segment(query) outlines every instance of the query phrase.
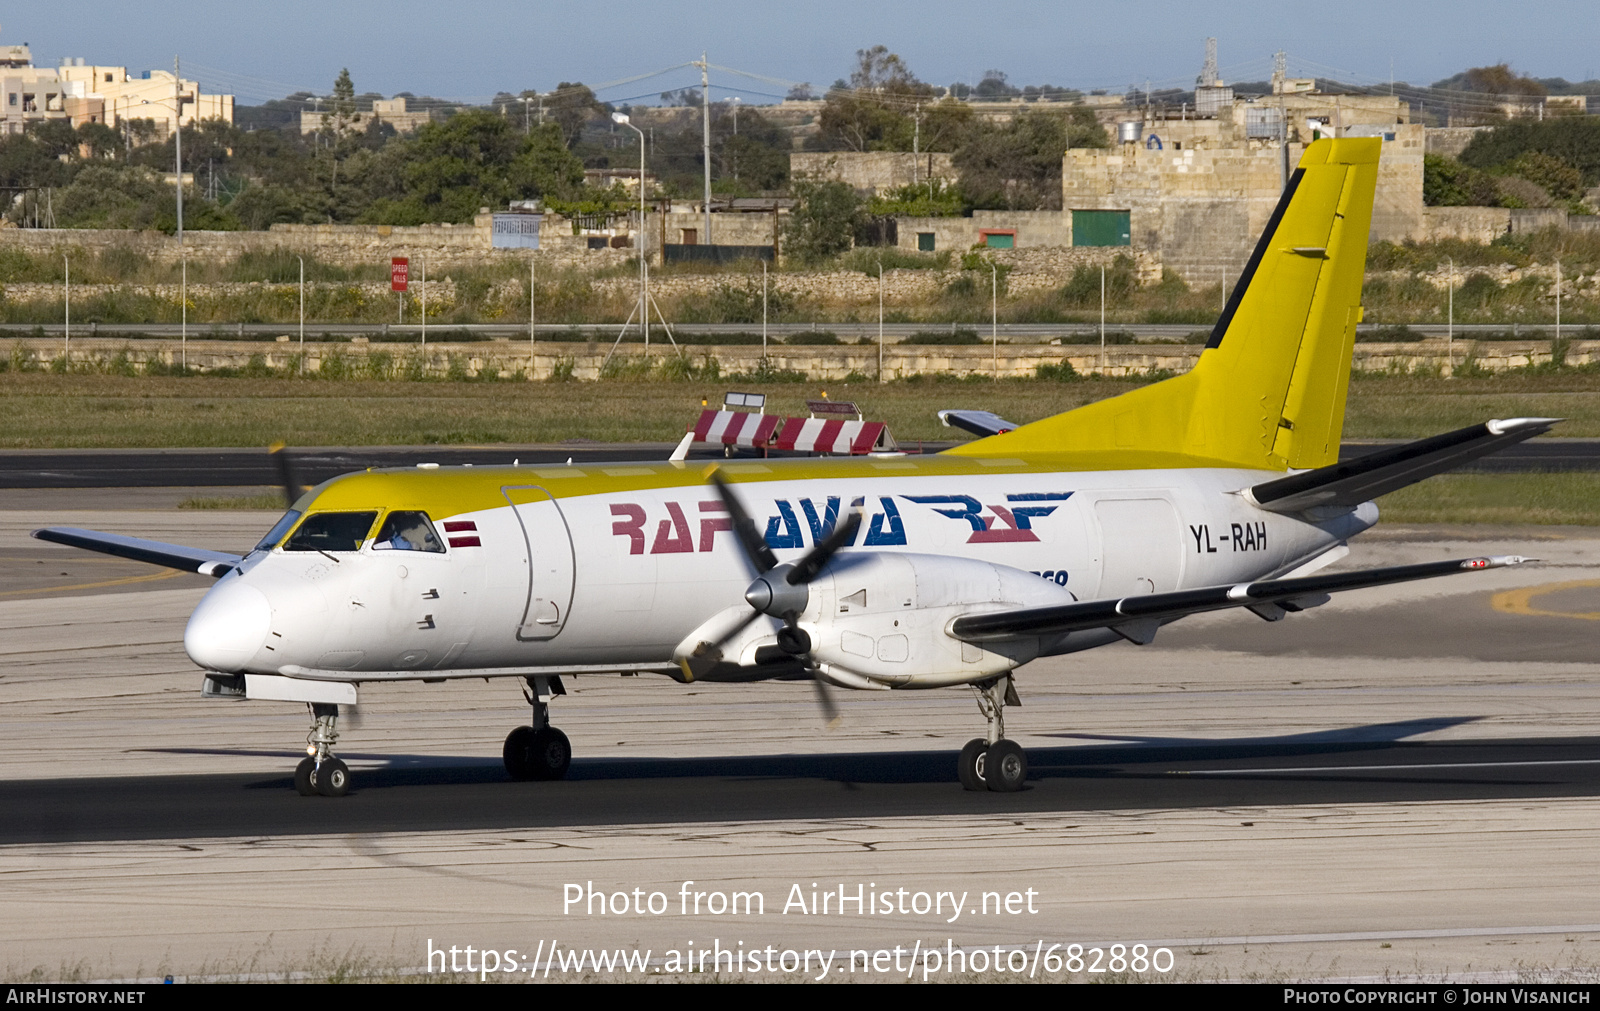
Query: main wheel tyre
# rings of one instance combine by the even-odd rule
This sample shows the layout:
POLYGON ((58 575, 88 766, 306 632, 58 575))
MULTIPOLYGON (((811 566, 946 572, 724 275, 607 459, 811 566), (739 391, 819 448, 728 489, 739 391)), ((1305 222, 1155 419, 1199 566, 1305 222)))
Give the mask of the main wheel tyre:
POLYGON ((317 792, 326 797, 344 797, 349 791, 350 783, 349 770, 341 760, 334 758, 323 762, 320 768, 316 770, 313 776, 317 792))
POLYGON ((533 764, 532 751, 535 733, 532 727, 524 725, 516 728, 507 736, 503 749, 503 760, 507 772, 514 781, 525 781, 533 778, 532 768, 533 764))
POLYGON ((565 777, 571 762, 571 745, 565 734, 554 727, 548 727, 533 733, 529 752, 529 764, 530 778, 537 780, 559 780, 565 777))
POLYGON ((313 796, 318 794, 316 782, 316 764, 313 758, 307 757, 297 765, 294 775, 294 786, 300 796, 313 796))
POLYGON ((1022 789, 1027 775, 1027 763, 1025 751, 1013 741, 1002 739, 989 748, 985 766, 988 789, 995 792, 1015 792, 1022 789))
POLYGON ((989 747, 986 740, 980 738, 971 740, 963 747, 958 760, 958 777, 965 790, 972 791, 983 791, 988 789, 985 780, 986 757, 989 747))

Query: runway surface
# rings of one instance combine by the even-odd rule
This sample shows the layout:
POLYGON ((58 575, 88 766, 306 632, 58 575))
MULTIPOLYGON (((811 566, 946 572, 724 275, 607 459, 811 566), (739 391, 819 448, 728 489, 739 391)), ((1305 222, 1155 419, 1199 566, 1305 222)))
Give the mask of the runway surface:
MULTIPOLYGON (((954 752, 983 725, 965 692, 839 693, 843 724, 825 731, 808 684, 681 686, 661 678, 574 678, 553 717, 575 744, 573 778, 557 784, 511 784, 497 765, 501 738, 527 711, 511 682, 370 686, 341 744, 356 790, 341 802, 294 796, 288 781, 308 720, 295 705, 205 702, 180 644, 183 622, 204 588, 163 581, 108 587, 55 586, 0 599, 0 964, 10 978, 41 966, 107 975, 321 967, 332 952, 378 968, 424 965, 427 942, 532 950, 539 941, 662 949, 687 943, 876 948, 899 944, 1168 943, 1183 978, 1275 978, 1556 968, 1583 973, 1599 963, 1600 669, 1600 540, 1586 530, 1462 531, 1418 528, 1358 540, 1348 566, 1494 553, 1540 555, 1546 564, 1345 594, 1332 605, 1270 625, 1248 615, 1207 615, 1164 630, 1151 647, 1118 646, 1025 666, 1007 731, 1030 751, 1034 776, 1020 795, 966 794, 954 781, 954 752), (872 916, 781 913, 793 884, 1036 894, 1037 913, 872 916), (564 907, 568 884, 607 891, 660 891, 675 903, 670 914, 592 914, 564 907), (686 880, 698 889, 763 893, 765 915, 680 915, 675 902, 686 880)), ((223 546, 258 532, 261 514, 68 514, 55 520, 223 546)), ((39 513, 0 512, 0 557, 23 548, 39 513)))
MULTIPOLYGON (((40 488, 273 487, 279 482, 276 466, 263 447, 153 450, 0 450, 0 490, 40 488)), ((405 467, 428 461, 445 465, 508 465, 515 460, 525 464, 586 463, 666 459, 675 447, 668 443, 601 444, 577 441, 558 445, 340 448, 291 448, 297 479, 308 485, 367 467, 405 467)), ((1600 439, 1549 439, 1522 442, 1459 469, 1468 473, 1600 472, 1600 439)), ((1347 441, 1340 456, 1347 460, 1396 441, 1347 441)), ((719 459, 722 452, 701 446, 693 452, 696 459, 719 459)), ((938 452, 955 443, 924 443, 925 452, 938 452)))

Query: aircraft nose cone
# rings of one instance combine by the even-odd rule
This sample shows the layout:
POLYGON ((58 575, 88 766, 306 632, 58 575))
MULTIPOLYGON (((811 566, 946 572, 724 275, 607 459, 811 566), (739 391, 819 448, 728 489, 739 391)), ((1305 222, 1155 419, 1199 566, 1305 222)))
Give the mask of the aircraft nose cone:
POLYGON ((193 662, 205 669, 228 673, 238 672, 262 647, 270 631, 272 612, 266 596, 257 588, 234 578, 219 584, 204 597, 187 624, 184 640, 185 650, 193 662))

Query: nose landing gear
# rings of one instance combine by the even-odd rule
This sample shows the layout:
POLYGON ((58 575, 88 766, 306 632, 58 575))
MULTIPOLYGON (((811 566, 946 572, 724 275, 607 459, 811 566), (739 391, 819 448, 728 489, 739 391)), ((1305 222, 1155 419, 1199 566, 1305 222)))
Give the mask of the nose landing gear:
POLYGON ((565 777, 571 762, 571 745, 566 735, 549 724, 549 703, 557 696, 567 694, 559 676, 528 676, 525 695, 533 709, 531 725, 517 727, 507 736, 503 750, 503 760, 510 778, 520 781, 536 781, 559 780, 565 777))
POLYGON ((349 792, 350 776, 348 768, 344 762, 332 756, 332 748, 339 736, 337 728, 338 705, 325 703, 309 703, 313 716, 313 722, 307 741, 309 755, 298 764, 294 777, 295 788, 301 796, 343 797, 349 792))
POLYGON ((1026 751, 1013 741, 1004 738, 1003 708, 1006 704, 1021 706, 1009 674, 988 681, 972 685, 978 705, 988 722, 987 737, 971 740, 963 747, 958 760, 958 776, 963 787, 970 791, 1014 792, 1022 789, 1027 777, 1026 751))

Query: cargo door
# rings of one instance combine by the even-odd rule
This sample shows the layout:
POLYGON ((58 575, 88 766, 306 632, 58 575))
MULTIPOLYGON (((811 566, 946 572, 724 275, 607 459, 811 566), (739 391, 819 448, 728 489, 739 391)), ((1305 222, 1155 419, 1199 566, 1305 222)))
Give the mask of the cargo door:
POLYGON ((1183 558, 1179 520, 1174 506, 1164 498, 1101 499, 1095 503, 1095 512, 1101 534, 1102 570, 1098 596, 1103 599, 1172 591, 1180 587, 1183 558))

